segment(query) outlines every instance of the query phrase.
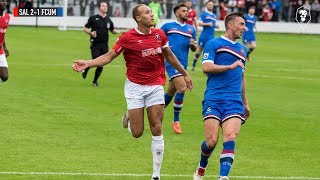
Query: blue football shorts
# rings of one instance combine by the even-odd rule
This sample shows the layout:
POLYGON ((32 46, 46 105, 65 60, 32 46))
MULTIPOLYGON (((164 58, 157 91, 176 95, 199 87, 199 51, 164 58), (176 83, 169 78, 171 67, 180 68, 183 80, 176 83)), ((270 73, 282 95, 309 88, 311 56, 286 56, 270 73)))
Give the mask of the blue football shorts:
MULTIPOLYGON (((175 68, 170 65, 167 65, 166 67, 166 71, 168 75, 169 79, 170 80, 171 80, 176 77, 182 76, 182 74, 175 69, 175 68)), ((185 66, 184 69, 186 69, 185 66)))
POLYGON ((245 34, 244 32, 243 37, 242 39, 244 44, 251 43, 252 42, 256 42, 256 39, 254 34, 245 34))
POLYGON ((227 99, 225 100, 218 101, 208 100, 204 100, 202 103, 202 109, 203 121, 210 118, 216 119, 222 123, 226 121, 231 118, 237 117, 237 118, 241 119, 242 123, 242 125, 245 121, 244 117, 245 111, 245 109, 242 100, 236 99, 227 99))
POLYGON ((212 39, 208 38, 199 38, 198 45, 202 48, 204 48, 205 44, 210 40, 212 39))

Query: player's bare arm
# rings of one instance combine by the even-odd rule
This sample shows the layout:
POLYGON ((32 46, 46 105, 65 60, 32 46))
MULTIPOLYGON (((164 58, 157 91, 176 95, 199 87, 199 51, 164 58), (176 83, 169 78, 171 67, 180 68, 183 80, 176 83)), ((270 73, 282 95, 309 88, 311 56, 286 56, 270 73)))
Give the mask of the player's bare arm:
POLYGON ((244 118, 247 119, 249 118, 250 114, 250 109, 248 99, 246 93, 246 78, 244 73, 243 72, 242 87, 242 97, 245 109, 245 113, 244 118))
POLYGON ((198 18, 196 16, 194 19, 194 25, 196 30, 196 34, 198 34, 198 24, 196 19, 198 18))
POLYGON ((171 65, 179 72, 183 75, 185 80, 187 89, 189 89, 191 91, 193 86, 192 85, 192 81, 186 70, 185 70, 176 57, 172 52, 169 47, 167 47, 162 50, 165 58, 169 63, 171 65))
POLYGON ((205 23, 200 21, 199 24, 199 26, 211 26, 209 27, 213 26, 213 23, 211 22, 205 23))
POLYGON ((84 27, 83 31, 88 34, 94 38, 98 37, 97 36, 96 31, 91 31, 91 28, 84 27))
POLYGON ((242 62, 243 61, 239 60, 230 65, 218 65, 208 62, 202 64, 203 73, 211 73, 213 74, 220 73, 237 68, 239 66, 244 69, 245 69, 245 67, 242 62))
POLYGON ((110 49, 106 54, 102 55, 95 59, 87 61, 88 60, 75 60, 73 65, 72 67, 74 71, 80 72, 84 70, 89 67, 100 67, 110 63, 113 59, 114 59, 119 55, 112 49, 110 49))
POLYGON ((113 29, 113 31, 110 31, 114 34, 117 34, 122 33, 117 29, 113 29))

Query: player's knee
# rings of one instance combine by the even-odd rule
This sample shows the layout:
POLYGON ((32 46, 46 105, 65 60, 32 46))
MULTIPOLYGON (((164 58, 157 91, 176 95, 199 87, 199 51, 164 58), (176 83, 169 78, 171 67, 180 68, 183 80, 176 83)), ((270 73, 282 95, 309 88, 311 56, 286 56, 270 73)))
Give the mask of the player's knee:
POLYGON ((131 129, 132 136, 135 138, 138 138, 142 136, 143 134, 143 129, 142 131, 140 130, 135 130, 131 129))
POLYGON ((184 94, 187 87, 185 86, 180 86, 182 87, 178 87, 177 90, 178 93, 184 94))
POLYGON ((235 132, 230 132, 225 134, 224 135, 224 141, 235 141, 235 140, 239 133, 235 132))
POLYGON ((163 134, 161 133, 162 131, 162 127, 161 123, 158 123, 154 124, 150 126, 152 134, 154 135, 163 134))
POLYGON ((206 144, 208 148, 212 149, 215 148, 216 144, 218 143, 218 139, 214 138, 210 138, 206 140, 206 144))

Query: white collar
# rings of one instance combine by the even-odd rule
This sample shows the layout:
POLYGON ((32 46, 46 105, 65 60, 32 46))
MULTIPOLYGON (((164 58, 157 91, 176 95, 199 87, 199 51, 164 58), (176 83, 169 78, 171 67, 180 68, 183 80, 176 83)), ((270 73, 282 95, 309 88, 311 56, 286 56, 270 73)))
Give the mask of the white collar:
POLYGON ((223 35, 221 35, 221 38, 225 40, 231 42, 229 43, 236 44, 237 42, 238 41, 233 41, 223 35))
POLYGON ((176 22, 176 23, 183 27, 184 25, 185 27, 186 23, 183 23, 183 24, 177 21, 176 22))
MULTIPOLYGON (((143 35, 145 34, 141 32, 141 30, 140 32, 136 26, 135 31, 139 33, 139 34, 143 34, 143 35)), ((149 34, 151 34, 151 27, 150 30, 149 34)))

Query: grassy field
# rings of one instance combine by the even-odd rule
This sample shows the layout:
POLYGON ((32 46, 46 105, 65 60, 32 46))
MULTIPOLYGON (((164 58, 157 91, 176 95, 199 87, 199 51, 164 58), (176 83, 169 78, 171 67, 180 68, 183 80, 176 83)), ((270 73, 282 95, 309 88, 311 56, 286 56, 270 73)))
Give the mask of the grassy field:
MULTIPOLYGON (((73 59, 90 59, 89 37, 81 31, 59 31, 55 28, 13 27, 8 28, 6 40, 10 53, 8 59, 10 75, 9 81, 0 85, 1 96, 0 125, 0 179, 149 179, 152 172, 151 149, 151 134, 147 125, 144 134, 140 139, 135 139, 122 127, 120 119, 126 108, 123 92, 125 78, 125 69, 122 55, 105 68, 100 80, 101 87, 91 87, 94 69, 90 70, 87 79, 83 80, 80 73, 73 72, 71 68, 73 59)), ((247 88, 252 114, 247 123, 243 126, 237 142, 235 162, 231 174, 232 179, 292 179, 320 179, 319 161, 320 141, 319 135, 320 121, 317 114, 320 107, 319 99, 320 79, 319 47, 320 35, 266 34, 259 33, 257 37, 257 49, 252 55, 253 62, 247 63, 247 88)), ((182 121, 183 135, 175 135, 171 128, 173 113, 172 104, 166 109, 163 127, 165 139, 165 154, 162 167, 163 179, 192 179, 192 175, 199 161, 200 145, 204 139, 201 112, 201 105, 206 79, 200 70, 200 62, 197 71, 191 75, 194 82, 194 91, 187 93, 182 112, 182 121)), ((221 142, 210 159, 207 174, 212 180, 218 173, 218 160, 221 150, 221 142)), ((117 36, 111 36, 110 47, 114 44, 117 36)))

